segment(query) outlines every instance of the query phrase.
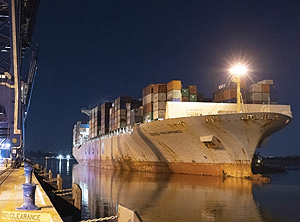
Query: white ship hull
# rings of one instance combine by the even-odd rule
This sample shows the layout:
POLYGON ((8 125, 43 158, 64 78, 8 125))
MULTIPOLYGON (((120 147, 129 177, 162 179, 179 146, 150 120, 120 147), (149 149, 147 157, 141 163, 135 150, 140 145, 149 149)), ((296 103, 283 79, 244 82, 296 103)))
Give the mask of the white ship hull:
POLYGON ((256 149, 262 141, 288 124, 291 120, 291 116, 280 113, 272 112, 253 112, 249 113, 241 113, 208 115, 167 119, 160 121, 155 121, 134 126, 125 130, 116 132, 112 135, 107 136, 95 139, 81 145, 77 145, 73 147, 73 154, 78 162, 90 165, 98 166, 102 168, 139 171, 161 172, 191 174, 222 176, 229 176, 243 178, 252 177, 251 164, 252 158, 256 149))

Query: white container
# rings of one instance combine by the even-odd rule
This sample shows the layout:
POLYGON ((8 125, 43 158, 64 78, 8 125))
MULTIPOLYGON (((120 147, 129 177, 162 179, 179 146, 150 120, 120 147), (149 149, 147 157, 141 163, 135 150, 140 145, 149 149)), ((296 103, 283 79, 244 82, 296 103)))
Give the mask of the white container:
POLYGON ((166 108, 166 102, 154 102, 153 105, 153 111, 160 110, 165 110, 166 108))
POLYGON ((154 120, 159 119, 164 119, 165 117, 166 110, 157 110, 153 112, 153 119, 156 119, 154 120))
POLYGON ((262 101, 267 103, 272 100, 270 98, 270 93, 262 93, 262 101))
POLYGON ((153 102, 159 102, 157 101, 162 102, 166 101, 167 98, 167 94, 165 93, 155 93, 157 94, 153 94, 153 102))
POLYGON ((263 100, 263 93, 251 93, 249 94, 248 95, 248 101, 253 102, 262 102, 263 100))
POLYGON ((264 80, 256 83, 259 84, 268 84, 273 85, 273 83, 274 85, 273 80, 264 80))
POLYGON ((167 92, 167 100, 177 99, 181 99, 182 93, 181 95, 181 90, 169 90, 171 91, 167 92))
POLYGON ((261 93, 262 91, 262 85, 260 84, 251 84, 248 88, 247 92, 250 93, 261 93))
POLYGON ((143 105, 144 105, 148 104, 152 102, 152 95, 154 94, 151 94, 153 93, 149 94, 143 97, 143 105))

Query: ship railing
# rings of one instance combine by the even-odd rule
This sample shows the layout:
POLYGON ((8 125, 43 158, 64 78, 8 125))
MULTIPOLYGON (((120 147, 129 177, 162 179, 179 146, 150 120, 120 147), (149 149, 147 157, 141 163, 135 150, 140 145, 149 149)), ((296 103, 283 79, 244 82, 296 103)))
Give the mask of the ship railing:
MULTIPOLYGON (((122 128, 120 128, 118 129, 110 132, 107 134, 101 135, 100 138, 101 139, 109 138, 114 136, 126 133, 132 134, 130 133, 133 131, 133 127, 130 125, 122 128)), ((90 141, 96 140, 94 139, 90 141)))

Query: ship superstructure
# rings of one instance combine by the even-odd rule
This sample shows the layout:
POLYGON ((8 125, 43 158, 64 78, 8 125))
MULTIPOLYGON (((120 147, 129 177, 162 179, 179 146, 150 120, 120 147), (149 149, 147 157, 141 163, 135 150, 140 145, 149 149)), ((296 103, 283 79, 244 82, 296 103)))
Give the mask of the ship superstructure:
MULTIPOLYGON (((182 88, 180 80, 174 80, 166 84, 151 84, 144 88, 143 92, 142 107, 140 101, 132 102, 131 97, 120 97, 112 103, 98 106, 96 111, 90 111, 98 114, 90 115, 90 135, 89 140, 83 143, 73 144, 73 154, 78 162, 98 166, 103 168, 142 171, 178 173, 241 177, 239 178, 252 177, 251 163, 254 152, 263 142, 268 137, 288 124, 292 117, 290 105, 279 105, 271 98, 275 97, 272 91, 273 81, 265 80, 251 85, 247 88, 243 85, 240 90, 247 94, 247 98, 241 98, 240 112, 237 111, 237 104, 227 102, 235 102, 237 92, 222 86, 218 90, 214 96, 214 102, 204 98, 201 93, 198 93, 195 84, 182 88), (136 121, 127 121, 134 118, 130 115, 134 115, 135 119, 143 119, 143 123, 136 121), (103 126, 108 122, 101 121, 106 115, 109 125, 103 126), (108 129, 106 131, 100 130, 104 128, 108 129)), ((229 87, 234 88, 234 84, 229 87)))

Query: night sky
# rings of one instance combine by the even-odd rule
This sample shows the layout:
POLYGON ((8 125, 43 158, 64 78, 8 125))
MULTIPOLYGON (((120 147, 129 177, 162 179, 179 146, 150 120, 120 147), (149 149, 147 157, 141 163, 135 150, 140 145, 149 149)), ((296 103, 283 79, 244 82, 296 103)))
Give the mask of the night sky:
MULTIPOLYGON (((211 97, 217 86, 228 80, 228 70, 231 64, 238 61, 246 63, 249 67, 249 74, 254 81, 273 79, 277 89, 279 104, 291 104, 294 118, 288 127, 271 137, 269 144, 260 151, 265 155, 300 155, 299 113, 300 63, 300 1, 244 1, 209 1, 183 1, 151 1, 73 0, 52 0, 50 1, 41 1, 34 31, 32 45, 38 43, 40 48, 37 74, 27 124, 25 149, 32 150, 63 151, 72 151, 72 127, 79 120, 86 120, 87 116, 81 113, 81 108, 91 108, 105 101, 128 95, 135 99, 142 98, 142 89, 151 83, 166 83, 174 79, 180 79, 184 85, 194 84, 198 86, 198 91, 203 92, 206 97, 211 97)), ((23 63, 26 70, 25 59, 23 63)))

